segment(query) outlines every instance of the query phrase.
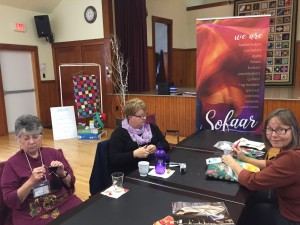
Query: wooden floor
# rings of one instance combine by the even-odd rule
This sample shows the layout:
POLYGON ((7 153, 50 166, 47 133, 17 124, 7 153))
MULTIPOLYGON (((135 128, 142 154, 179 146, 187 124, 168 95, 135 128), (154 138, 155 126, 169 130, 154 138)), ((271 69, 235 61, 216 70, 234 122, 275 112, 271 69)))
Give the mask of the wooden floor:
MULTIPOLYGON (((52 131, 51 129, 45 129, 45 133, 43 139, 43 146, 48 146, 56 148, 61 148, 63 151, 65 156, 72 167, 76 178, 76 195, 83 200, 88 199, 90 194, 89 191, 89 180, 94 160, 96 149, 97 143, 102 140, 105 140, 109 138, 113 130, 111 129, 104 129, 108 132, 102 136, 101 140, 86 140, 70 139, 54 141, 52 131)), ((19 150, 19 146, 16 140, 14 134, 10 134, 6 136, 0 136, 0 161, 5 161, 19 150)), ((173 136, 167 136, 167 140, 171 143, 176 143, 176 138, 173 136)), ((182 136, 180 140, 184 139, 182 136)))

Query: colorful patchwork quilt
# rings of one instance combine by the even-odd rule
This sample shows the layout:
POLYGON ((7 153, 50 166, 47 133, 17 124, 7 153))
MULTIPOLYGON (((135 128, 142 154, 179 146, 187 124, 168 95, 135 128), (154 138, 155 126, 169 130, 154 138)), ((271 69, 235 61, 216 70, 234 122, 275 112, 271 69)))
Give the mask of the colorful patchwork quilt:
POLYGON ((78 118, 85 118, 90 117, 99 110, 100 106, 100 99, 99 92, 100 94, 98 77, 95 75, 79 75, 81 76, 76 75, 78 76, 73 76, 74 92, 75 100, 77 107, 78 118))

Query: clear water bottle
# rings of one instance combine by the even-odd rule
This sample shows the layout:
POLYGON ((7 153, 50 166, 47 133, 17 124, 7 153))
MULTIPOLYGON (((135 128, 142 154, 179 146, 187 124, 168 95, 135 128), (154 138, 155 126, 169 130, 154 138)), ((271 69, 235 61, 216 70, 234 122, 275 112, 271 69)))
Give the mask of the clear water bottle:
POLYGON ((155 152, 155 170, 156 174, 164 174, 166 169, 165 154, 166 154, 164 150, 160 144, 159 146, 158 144, 157 149, 155 152))

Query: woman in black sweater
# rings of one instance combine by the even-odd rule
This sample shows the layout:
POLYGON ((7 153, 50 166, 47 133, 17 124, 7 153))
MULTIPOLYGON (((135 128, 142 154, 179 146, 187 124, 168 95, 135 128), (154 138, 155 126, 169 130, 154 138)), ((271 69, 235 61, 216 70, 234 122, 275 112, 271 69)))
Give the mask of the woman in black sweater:
POLYGON ((110 168, 111 172, 119 171, 124 173, 126 175, 138 168, 138 162, 142 160, 149 160, 153 159, 153 155, 159 143, 165 151, 169 151, 170 147, 164 136, 160 130, 156 125, 150 124, 146 121, 147 113, 147 109, 145 103, 141 99, 135 98, 134 99, 128 100, 124 108, 125 119, 122 122, 122 126, 114 130, 110 138, 109 148, 110 168))

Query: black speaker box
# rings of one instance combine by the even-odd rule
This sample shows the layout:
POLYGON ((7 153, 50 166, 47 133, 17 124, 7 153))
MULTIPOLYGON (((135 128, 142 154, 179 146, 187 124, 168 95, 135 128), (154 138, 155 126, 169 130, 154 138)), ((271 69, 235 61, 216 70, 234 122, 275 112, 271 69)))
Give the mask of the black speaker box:
POLYGON ((50 25, 49 16, 47 15, 40 15, 38 16, 34 16, 34 18, 36 26, 37 33, 39 38, 42 37, 47 37, 52 36, 51 26, 50 25))
POLYGON ((158 83, 158 95, 170 95, 169 84, 168 82, 164 83, 158 83))

